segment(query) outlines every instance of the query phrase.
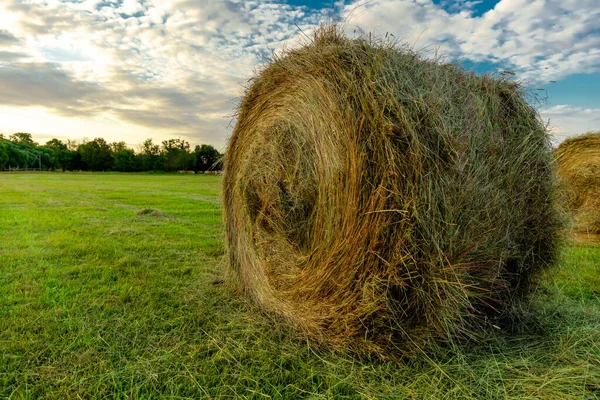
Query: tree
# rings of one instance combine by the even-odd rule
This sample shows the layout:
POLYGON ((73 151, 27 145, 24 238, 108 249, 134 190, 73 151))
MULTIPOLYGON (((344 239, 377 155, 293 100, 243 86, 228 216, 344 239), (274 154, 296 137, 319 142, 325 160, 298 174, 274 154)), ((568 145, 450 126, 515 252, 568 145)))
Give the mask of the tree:
POLYGON ((67 160, 68 163, 66 169, 71 170, 88 170, 89 168, 87 164, 83 161, 81 153, 79 151, 75 150, 76 151, 70 151, 64 155, 69 158, 67 160))
POLYGON ((18 132, 9 136, 9 140, 15 143, 22 145, 24 145, 31 148, 38 146, 38 143, 34 142, 30 133, 18 132))
POLYGON ((160 155, 160 147, 158 144, 154 144, 152 140, 153 139, 146 139, 140 146, 140 151, 142 154, 151 155, 160 155))
POLYGON ((213 146, 204 144, 201 146, 196 146, 194 151, 195 161, 195 167, 197 171, 217 170, 221 168, 217 168, 221 157, 221 154, 213 146))
POLYGON ((78 151, 81 155, 81 159, 87 166, 89 170, 96 171, 104 171, 112 169, 114 164, 114 160, 110 145, 102 138, 95 138, 94 140, 78 146, 78 151))
POLYGON ((9 159, 8 150, 7 151, 7 146, 2 138, 0 138, 0 170, 4 170, 9 159))
POLYGON ((134 151, 126 148, 114 153, 114 170, 122 172, 132 172, 138 170, 136 157, 134 151))
POLYGON ((149 171, 162 169, 164 165, 163 158, 161 152, 160 146, 153 143, 152 139, 147 139, 139 147, 140 151, 139 160, 140 168, 144 171, 149 171))
POLYGON ((22 168, 32 166, 33 162, 37 155, 33 150, 33 149, 24 144, 19 144, 12 141, 8 141, 4 140, 3 143, 5 148, 8 155, 8 160, 4 163, 8 166, 14 168, 22 168))
MULTIPOLYGON (((49 161, 48 159, 49 168, 60 168, 65 170, 72 169, 71 163, 72 157, 72 151, 69 150, 67 144, 58 139, 54 138, 49 141, 47 141, 45 146, 38 147, 38 149, 42 149, 46 148, 51 150, 51 152, 46 152, 45 157, 50 157, 49 161)), ((45 165, 46 163, 43 156, 42 160, 45 165)))
POLYGON ((190 146, 189 142, 181 139, 171 139, 162 142, 164 153, 164 167, 166 171, 187 170, 194 164, 189 152, 190 146))
POLYGON ((125 142, 123 141, 119 142, 114 142, 110 144, 110 147, 114 154, 124 150, 128 150, 128 148, 125 142))
POLYGON ((67 144, 58 139, 54 138, 49 141, 46 142, 46 146, 54 148, 58 150, 68 150, 67 144))
POLYGON ((72 151, 76 151, 80 145, 85 144, 87 143, 87 139, 83 139, 82 141, 67 139, 67 144, 66 142, 67 149, 72 151))
POLYGON ((190 147, 190 143, 185 140, 178 138, 176 139, 171 139, 162 142, 163 146, 163 148, 167 151, 174 149, 179 149, 184 150, 189 153, 190 147))

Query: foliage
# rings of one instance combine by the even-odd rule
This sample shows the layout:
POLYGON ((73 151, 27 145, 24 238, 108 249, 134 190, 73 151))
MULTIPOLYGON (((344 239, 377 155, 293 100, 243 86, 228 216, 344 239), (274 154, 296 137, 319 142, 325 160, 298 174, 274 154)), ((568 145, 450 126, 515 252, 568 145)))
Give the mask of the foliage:
POLYGON ((0 170, 7 168, 39 168, 39 156, 43 170, 76 170, 133 172, 142 171, 166 171, 170 172, 192 169, 196 171, 217 170, 221 168, 220 160, 221 156, 214 147, 207 145, 196 146, 193 153, 189 142, 180 138, 165 140, 161 145, 153 143, 152 139, 147 139, 140 145, 137 153, 128 147, 124 141, 109 143, 104 138, 96 138, 92 141, 60 140, 56 138, 50 140, 41 146, 37 144, 29 133, 20 132, 10 135, 9 139, 0 138, 0 170))
POLYGON ((170 139, 162 142, 165 153, 164 160, 164 170, 171 172, 181 170, 188 170, 193 164, 192 158, 189 152, 190 145, 187 141, 180 139, 170 139))
POLYGON ((0 170, 4 169, 9 159, 9 157, 7 147, 3 140, 0 139, 0 170))
POLYGON ((83 162, 85 162, 89 170, 94 171, 107 171, 112 169, 114 165, 114 159, 112 150, 109 144, 103 138, 95 138, 94 140, 80 145, 77 150, 81 155, 83 162))
POLYGON ((427 357, 421 353, 400 362, 360 359, 323 349, 284 328, 223 285, 222 256, 222 215, 219 197, 220 177, 175 175, 169 177, 147 174, 79 174, 14 174, 0 177, 0 228, 0 398, 15 399, 476 399, 596 399, 600 392, 600 247, 573 247, 562 249, 555 281, 545 278, 528 309, 531 315, 514 332, 496 329, 482 344, 467 343, 427 357), (162 217, 141 212, 149 208, 161 211, 162 217))
POLYGON ((38 145, 37 143, 33 141, 32 136, 30 133, 18 132, 9 136, 9 140, 15 143, 33 148, 37 146, 38 145))
POLYGON ((148 171, 163 170, 163 160, 162 153, 160 145, 153 143, 152 139, 146 139, 140 146, 140 152, 138 157, 141 170, 148 171))
POLYGON ((119 142, 114 142, 109 145, 111 150, 113 153, 117 153, 124 150, 127 150, 128 148, 125 142, 123 141, 119 142))
POLYGON ((195 169, 199 171, 218 170, 222 169, 220 164, 221 158, 220 154, 213 146, 207 145, 202 145, 200 146, 196 146, 194 150, 195 160, 195 169))
POLYGON ((4 163, 3 168, 13 168, 38 167, 33 165, 38 155, 38 154, 34 148, 30 147, 28 141, 18 141, 18 137, 10 136, 17 140, 10 140, 0 139, 2 149, 0 152, 4 154, 0 158, 4 159, 4 163))
POLYGON ((65 143, 58 139, 54 138, 49 141, 46 142, 46 146, 54 148, 58 150, 64 151, 69 149, 65 143))
POLYGON ((121 172, 133 172, 138 170, 138 161, 133 150, 126 148, 124 148, 113 153, 114 161, 114 170, 121 172))

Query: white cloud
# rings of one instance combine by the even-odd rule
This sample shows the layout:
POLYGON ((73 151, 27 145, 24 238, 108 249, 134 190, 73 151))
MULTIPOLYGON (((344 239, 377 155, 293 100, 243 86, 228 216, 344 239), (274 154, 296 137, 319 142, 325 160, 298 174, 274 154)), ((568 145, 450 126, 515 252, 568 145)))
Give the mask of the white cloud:
POLYGON ((126 0, 117 7, 97 0, 88 0, 82 3, 35 0, 31 2, 0 5, 1 11, 10 15, 10 31, 2 31, 0 38, 7 42, 24 41, 18 51, 3 51, 0 61, 8 59, 9 65, 0 66, 0 74, 6 89, 0 97, 0 105, 47 107, 55 114, 90 118, 100 113, 123 123, 143 127, 151 134, 156 130, 165 135, 182 135, 195 142, 224 143, 235 100, 243 93, 243 85, 263 59, 302 29, 307 29, 318 24, 320 13, 270 1, 154 0, 126 0), (28 53, 32 62, 16 62, 28 53))
MULTIPOLYGON (((246 81, 271 52, 296 45, 300 30, 308 33, 331 14, 329 10, 313 11, 272 0, 133 0, 116 1, 90 0, 80 1, 33 0, 0 2, 0 107, 0 129, 7 129, 5 107, 42 106, 69 130, 64 118, 102 118, 102 127, 107 130, 111 123, 120 134, 134 126, 135 135, 181 135, 195 142, 224 143, 230 116, 246 81)), ((501 0, 494 9, 480 16, 474 16, 472 9, 478 1, 448 1, 445 9, 428 0, 335 1, 335 7, 347 21, 347 31, 351 34, 358 27, 381 34, 388 32, 426 52, 440 50, 449 58, 496 62, 517 72, 519 78, 534 81, 556 80, 573 73, 592 72, 600 70, 600 8, 596 0, 501 0)), ((584 124, 595 129, 597 113, 573 109, 565 113, 555 107, 544 110, 563 135, 581 132, 584 124)), ((34 119, 37 108, 23 108, 21 113, 28 113, 34 119)), ((40 133, 53 131, 42 124, 36 126, 40 133)))
POLYGON ((124 0, 121 6, 118 10, 118 11, 129 15, 133 15, 137 13, 142 12, 144 11, 144 7, 136 0, 124 0))
POLYGON ((374 0, 356 9, 357 1, 344 7, 343 16, 348 19, 349 31, 356 25, 367 31, 389 32, 419 48, 430 46, 439 49, 450 58, 463 58, 478 62, 487 61, 499 63, 518 72, 521 79, 536 81, 556 80, 574 73, 587 73, 600 71, 600 7, 597 0, 502 0, 491 10, 480 16, 473 16, 470 5, 465 5, 460 13, 447 12, 429 0, 374 0))
POLYGON ((568 137, 590 131, 600 131, 600 108, 587 108, 575 107, 568 105, 557 105, 552 107, 541 109, 540 111, 543 118, 550 123, 550 128, 554 135, 555 143, 559 143, 568 137))

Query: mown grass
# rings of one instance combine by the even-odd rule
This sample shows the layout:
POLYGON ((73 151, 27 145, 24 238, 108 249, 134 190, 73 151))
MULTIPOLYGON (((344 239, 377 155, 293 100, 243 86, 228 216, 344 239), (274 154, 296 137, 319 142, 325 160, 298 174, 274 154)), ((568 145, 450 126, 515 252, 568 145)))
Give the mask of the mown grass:
POLYGON ((0 175, 0 398, 109 398, 113 399, 188 398, 386 398, 600 398, 600 247, 566 247, 562 252, 560 264, 533 299, 529 317, 516 332, 498 332, 477 344, 462 344, 439 355, 418 355, 401 363, 354 359, 317 348, 299 339, 294 333, 259 313, 253 306, 226 288, 221 271, 223 253, 219 177, 211 176, 124 174, 4 174, 0 175))

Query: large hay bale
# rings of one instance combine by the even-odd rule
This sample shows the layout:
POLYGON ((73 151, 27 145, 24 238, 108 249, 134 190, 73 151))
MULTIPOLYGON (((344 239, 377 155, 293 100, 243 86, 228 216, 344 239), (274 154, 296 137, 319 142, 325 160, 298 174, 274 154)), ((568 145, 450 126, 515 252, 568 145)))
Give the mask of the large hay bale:
POLYGON ((600 235, 600 132, 590 132, 586 134, 564 140, 554 152, 558 163, 559 181, 561 185, 562 203, 572 218, 572 226, 576 234, 583 235, 600 235))
POLYGON ((442 339, 473 336, 529 292, 539 272, 553 262, 556 219, 551 199, 554 187, 551 150, 545 128, 514 82, 502 78, 480 77, 452 65, 423 60, 409 50, 369 40, 351 40, 330 28, 320 30, 310 44, 276 58, 253 80, 239 108, 238 120, 226 153, 223 185, 228 261, 246 293, 267 311, 284 317, 309 337, 323 342, 383 354, 392 348, 411 351, 442 339))

